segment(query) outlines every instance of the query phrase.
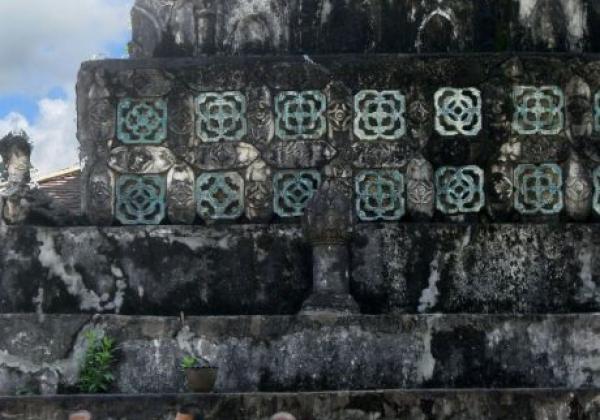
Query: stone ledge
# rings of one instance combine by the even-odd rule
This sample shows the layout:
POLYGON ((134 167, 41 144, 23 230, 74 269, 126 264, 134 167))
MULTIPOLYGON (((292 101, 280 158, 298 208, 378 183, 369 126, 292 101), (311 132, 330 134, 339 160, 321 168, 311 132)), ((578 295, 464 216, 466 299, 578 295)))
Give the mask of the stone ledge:
POLYGON ((376 418, 391 420, 434 420, 454 418, 486 420, 516 419, 537 420, 593 420, 600 414, 600 390, 588 390, 548 389, 542 390, 518 389, 503 390, 390 390, 359 392, 295 393, 209 394, 205 395, 181 394, 78 396, 0 398, 0 419, 66 419, 70 413, 83 409, 89 410, 95 420, 118 418, 122 420, 172 420, 180 407, 190 405, 197 407, 204 413, 206 420, 268 420, 276 412, 289 412, 299 420, 369 420, 376 418))
MULTIPOLYGON (((298 312, 311 289, 310 252, 297 225, 267 225, 121 227, 117 228, 78 227, 74 228, 0 227, 0 312, 83 313, 103 313, 177 315, 182 311, 188 315, 293 314, 298 312)), ((593 257, 600 254, 600 224, 401 224, 359 224, 351 247, 352 293, 364 313, 426 313, 430 312, 513 313, 559 313, 600 311, 600 259, 593 257)))
POLYGON ((285 316, 189 317, 184 324, 175 317, 86 316, 82 315, 44 316, 40 323, 38 314, 0 315, 0 394, 12 394, 22 389, 39 387, 41 376, 58 377, 59 389, 67 389, 76 382, 80 362, 85 350, 84 333, 91 329, 103 332, 116 339, 120 349, 114 391, 126 393, 180 392, 185 390, 183 374, 179 368, 182 357, 189 351, 201 355, 219 367, 216 389, 221 392, 256 391, 305 391, 396 388, 551 387, 583 388, 600 386, 598 335, 600 331, 600 314, 515 316, 509 315, 466 315, 366 316, 337 317, 331 316, 285 316))

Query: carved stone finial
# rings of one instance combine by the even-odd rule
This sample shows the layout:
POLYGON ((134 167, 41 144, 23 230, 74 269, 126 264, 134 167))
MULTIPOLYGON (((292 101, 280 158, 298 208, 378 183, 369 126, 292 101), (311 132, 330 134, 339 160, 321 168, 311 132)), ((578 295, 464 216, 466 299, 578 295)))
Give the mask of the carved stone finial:
POLYGON ((327 313, 346 314, 359 312, 359 308, 349 292, 350 261, 348 245, 351 235, 352 220, 351 197, 350 192, 343 182, 334 178, 325 181, 306 207, 303 223, 304 233, 313 250, 313 292, 303 305, 302 313, 307 314, 327 313))
POLYGON ((31 153, 31 145, 28 137, 25 132, 15 132, 7 135, 0 140, 0 155, 7 171, 7 181, 4 185, 0 185, 0 219, 9 224, 19 224, 24 222, 28 215, 28 205, 26 197, 29 190, 30 174, 31 165, 30 161, 31 153))
POLYGON ((341 183, 334 180, 326 180, 306 207, 304 215, 303 226, 305 236, 312 245, 325 244, 346 244, 350 238, 351 234, 352 219, 351 194, 341 183))

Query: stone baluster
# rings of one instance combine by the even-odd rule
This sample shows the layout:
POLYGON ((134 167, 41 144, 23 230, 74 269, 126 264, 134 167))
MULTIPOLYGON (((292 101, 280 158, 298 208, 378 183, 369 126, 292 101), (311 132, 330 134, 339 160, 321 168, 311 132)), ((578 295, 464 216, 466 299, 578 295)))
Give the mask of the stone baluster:
POLYGON ((311 296, 304 302, 302 310, 302 314, 329 313, 339 313, 343 314, 358 313, 359 309, 357 304, 349 293, 350 261, 348 243, 351 238, 352 219, 350 191, 338 179, 331 179, 324 182, 306 208, 303 223, 305 237, 312 247, 313 263, 313 290, 311 296))

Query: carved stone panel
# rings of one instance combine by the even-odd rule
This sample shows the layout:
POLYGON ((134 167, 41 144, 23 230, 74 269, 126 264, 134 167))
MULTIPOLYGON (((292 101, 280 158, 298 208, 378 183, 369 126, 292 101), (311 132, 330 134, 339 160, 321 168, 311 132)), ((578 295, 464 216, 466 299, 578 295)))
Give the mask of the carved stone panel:
POLYGON ((196 198, 198 214, 205 220, 234 220, 240 217, 244 211, 244 181, 238 173, 234 172, 224 172, 222 173, 206 173, 199 176, 196 182, 196 198))
POLYGON ((588 136, 592 135, 593 125, 593 111, 591 90, 588 84, 579 76, 574 76, 567 85, 565 90, 567 104, 566 109, 567 113, 566 126, 569 138, 588 136))
POLYGON ((273 111, 272 98, 270 91, 266 86, 255 88, 251 88, 248 92, 248 114, 250 142, 258 147, 261 145, 270 143, 274 136, 275 131, 275 127, 273 111))
POLYGON ((405 213, 405 202, 404 195, 405 185, 403 175, 397 170, 366 170, 358 173, 355 179, 356 211, 358 216, 361 221, 375 221, 379 220, 388 221, 399 220, 405 213))
POLYGON ((195 190, 195 176, 193 171, 187 164, 179 163, 172 167, 167 176, 167 212, 170 223, 175 224, 193 224, 196 217, 195 190))
POLYGON ((443 167, 438 169, 435 174, 436 206, 439 211, 445 214, 451 215, 461 213, 479 212, 485 203, 484 186, 484 174, 482 169, 473 165, 459 167, 443 167))
POLYGON ((593 197, 593 206, 594 212, 598 215, 600 215, 600 167, 596 167, 596 168, 593 173, 594 196, 593 197))
POLYGON ((444 136, 454 136, 458 135, 471 136, 477 135, 482 130, 482 116, 481 111, 482 107, 481 94, 479 90, 475 88, 455 88, 445 87, 438 90, 435 94, 434 99, 436 110, 435 128, 438 133, 444 136))
POLYGON ((538 214, 547 215, 560 213, 564 207, 562 170, 557 164, 543 164, 539 165, 523 164, 517 166, 515 170, 515 209, 520 213, 526 215, 534 215, 538 214))
POLYGON ((132 147, 118 147, 111 150, 108 164, 110 168, 119 173, 144 174, 158 174, 166 172, 175 164, 175 157, 168 148, 156 146, 134 146, 132 147))
POLYGON ((544 86, 540 87, 528 86, 515 86, 513 92, 513 98, 515 109, 513 120, 513 130, 519 134, 526 135, 538 134, 547 135, 555 135, 560 133, 564 127, 564 107, 565 101, 563 92, 558 86, 544 86))
POLYGON ((196 102, 197 118, 197 134, 202 142, 235 141, 240 141, 247 135, 247 118, 246 114, 247 108, 245 96, 240 92, 235 92, 214 93, 203 93, 199 95, 196 102))
POLYGON ((167 138, 167 103, 161 99, 152 100, 148 99, 141 100, 126 98, 119 101, 117 116, 117 136, 120 141, 125 144, 160 144, 167 138))
POLYGON ((435 204, 434 187, 434 173, 432 165, 428 161, 423 158, 415 158, 408 163, 406 171, 407 185, 407 211, 414 219, 429 218, 433 217, 435 204))
POLYGON ((305 170, 301 171, 287 170, 274 173, 273 188, 274 200, 273 205, 275 213, 282 218, 302 216, 309 201, 318 189, 321 183, 321 176, 319 172, 315 170, 305 170))
POLYGON ((266 222, 271 219, 273 210, 273 187, 271 170, 267 164, 263 161, 257 160, 246 170, 245 185, 245 196, 246 204, 245 213, 248 220, 255 222, 266 222))
POLYGON ((257 159, 259 155, 258 150, 252 145, 245 143, 219 143, 215 144, 203 144, 198 146, 191 151, 193 159, 193 166, 203 171, 235 169, 245 168, 257 159))
POLYGON ((354 165, 358 168, 385 168, 402 167, 406 165, 408 161, 416 155, 419 149, 418 140, 414 139, 406 139, 406 141, 357 142, 352 145, 354 157, 354 165))
POLYGON ((116 188, 116 219, 121 223, 125 225, 153 225, 160 224, 166 216, 166 181, 165 177, 157 175, 121 175, 117 177, 116 188))
POLYGON ((283 140, 299 140, 303 139, 310 140, 320 139, 326 134, 327 126, 326 117, 327 103, 325 95, 318 91, 305 91, 301 92, 293 91, 286 91, 278 94, 275 99, 275 109, 276 113, 275 130, 277 137, 283 140))
POLYGON ((570 218, 577 221, 584 221, 590 216, 592 208, 592 199, 593 187, 591 178, 588 171, 578 157, 571 156, 567 162, 566 167, 565 192, 565 205, 566 211, 570 218))
POLYGON ((91 169, 88 180, 86 199, 84 205, 84 210, 87 217, 93 224, 102 225, 109 225, 113 223, 114 203, 114 179, 105 162, 98 162, 91 169))
POLYGON ((406 108, 406 101, 404 96, 398 91, 386 91, 364 90, 356 93, 354 108, 355 113, 354 122, 354 134, 360 140, 368 141, 383 140, 397 140, 406 134, 406 123, 404 115, 406 108))
POLYGON ((329 130, 329 137, 334 138, 336 133, 343 133, 351 130, 352 126, 352 101, 350 89, 341 82, 334 81, 329 84, 325 90, 327 96, 328 106, 327 114, 329 130))
POLYGON ((290 142, 278 142, 270 145, 269 149, 264 153, 264 159, 271 165, 277 168, 285 169, 302 168, 321 168, 330 161, 336 155, 336 151, 327 141, 301 140, 290 142))
POLYGON ((600 91, 595 93, 594 100, 594 130, 596 133, 600 133, 600 91))

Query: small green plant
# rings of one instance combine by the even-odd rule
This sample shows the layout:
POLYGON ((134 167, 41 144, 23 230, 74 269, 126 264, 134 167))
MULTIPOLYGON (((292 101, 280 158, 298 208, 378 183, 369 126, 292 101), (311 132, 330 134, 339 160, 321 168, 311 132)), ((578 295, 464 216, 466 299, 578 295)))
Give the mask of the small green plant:
POLYGON ((80 391, 86 393, 98 393, 107 392, 114 380, 114 376, 111 372, 115 359, 115 355, 116 349, 114 340, 106 336, 101 338, 93 330, 85 334, 87 342, 87 348, 85 358, 81 370, 78 385, 80 391))
POLYGON ((181 365, 181 366, 183 370, 188 369, 200 368, 209 366, 208 365, 208 363, 204 360, 191 355, 186 355, 183 359, 181 365))

